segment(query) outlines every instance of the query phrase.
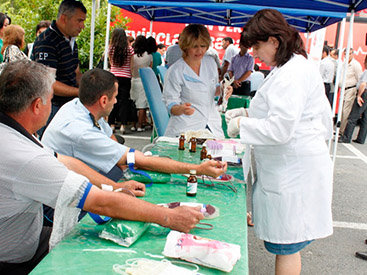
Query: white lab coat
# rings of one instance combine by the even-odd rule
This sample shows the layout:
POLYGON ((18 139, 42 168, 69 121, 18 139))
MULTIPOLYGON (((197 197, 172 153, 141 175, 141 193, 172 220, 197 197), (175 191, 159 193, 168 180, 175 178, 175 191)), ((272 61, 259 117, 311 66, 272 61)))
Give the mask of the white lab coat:
POLYGON ((215 98, 216 85, 218 82, 218 74, 217 67, 214 60, 209 56, 204 56, 201 63, 200 70, 200 77, 195 73, 182 58, 173 64, 167 71, 164 84, 163 95, 163 100, 168 108, 175 104, 190 103, 195 110, 192 115, 171 115, 165 134, 165 136, 175 137, 188 130, 203 130, 208 125, 213 134, 218 137, 223 139, 224 135, 221 124, 222 123, 220 115, 215 106, 214 96, 215 98))
POLYGON ((325 237, 333 233, 331 208, 332 194, 332 164, 325 140, 331 138, 332 132, 332 123, 330 106, 325 95, 323 83, 318 69, 301 55, 294 55, 286 64, 279 68, 275 67, 258 90, 250 105, 248 117, 240 118, 240 135, 243 143, 254 145, 254 152, 257 168, 257 181, 253 187, 253 219, 257 236, 261 239, 274 243, 295 243, 325 237))

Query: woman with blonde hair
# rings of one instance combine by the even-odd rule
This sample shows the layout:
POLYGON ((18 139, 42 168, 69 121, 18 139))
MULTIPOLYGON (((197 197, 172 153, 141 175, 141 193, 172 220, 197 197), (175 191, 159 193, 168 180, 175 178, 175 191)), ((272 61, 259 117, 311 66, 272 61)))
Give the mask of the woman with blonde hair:
POLYGON ((26 55, 20 50, 23 49, 25 45, 24 36, 25 32, 23 28, 21 26, 17 25, 9 25, 9 26, 5 28, 4 33, 3 42, 3 46, 1 50, 1 54, 4 56, 4 63, 7 63, 22 59, 28 59, 26 55))
MULTIPOLYGON (((219 95, 221 91, 218 82, 219 78, 216 63, 212 57, 205 55, 211 43, 211 38, 209 32, 205 26, 200 24, 190 24, 184 29, 179 38, 179 46, 182 51, 182 58, 178 59, 168 70, 165 79, 163 91, 163 100, 171 115, 164 135, 173 137, 189 130, 202 130, 207 129, 213 133, 216 137, 223 138, 224 134, 221 125, 221 118, 219 113, 216 108, 214 98, 219 95)), ((231 95, 232 89, 227 92, 227 98, 231 95)))

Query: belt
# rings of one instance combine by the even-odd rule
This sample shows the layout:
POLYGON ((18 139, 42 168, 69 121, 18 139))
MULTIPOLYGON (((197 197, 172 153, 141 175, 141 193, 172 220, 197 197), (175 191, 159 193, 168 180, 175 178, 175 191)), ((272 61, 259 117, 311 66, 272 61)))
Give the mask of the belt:
POLYGON ((351 89, 356 87, 356 85, 348 87, 346 87, 345 90, 351 89))

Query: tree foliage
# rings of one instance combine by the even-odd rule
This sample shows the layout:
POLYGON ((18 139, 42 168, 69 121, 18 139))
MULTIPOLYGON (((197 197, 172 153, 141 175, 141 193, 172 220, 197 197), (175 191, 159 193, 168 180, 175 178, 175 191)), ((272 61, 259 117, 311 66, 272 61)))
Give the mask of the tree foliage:
MULTIPOLYGON (((0 5, 0 11, 8 14, 12 21, 11 23, 19 25, 23 27, 25 31, 25 39, 26 43, 33 43, 36 37, 35 30, 37 24, 42 20, 52 20, 56 19, 59 5, 62 1, 58 0, 39 0, 35 1, 23 0, 1 0, 0 5)), ((106 32, 107 0, 97 0, 99 6, 96 12, 95 25, 94 56, 94 66, 98 63, 104 51, 106 32)), ((90 41, 91 20, 92 8, 92 0, 84 0, 83 3, 87 10, 87 18, 85 24, 85 28, 80 34, 77 39, 79 50, 79 57, 82 71, 88 69, 89 65, 90 41)), ((119 27, 126 28, 129 19, 120 17, 116 20, 118 14, 120 9, 112 5, 111 14, 111 21, 114 27, 119 27)))

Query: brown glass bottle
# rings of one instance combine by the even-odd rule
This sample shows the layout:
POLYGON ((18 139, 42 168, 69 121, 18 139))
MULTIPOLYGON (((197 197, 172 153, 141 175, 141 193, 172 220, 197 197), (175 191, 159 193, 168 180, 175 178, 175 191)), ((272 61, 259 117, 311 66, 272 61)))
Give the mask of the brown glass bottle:
POLYGON ((179 148, 177 149, 181 150, 185 150, 185 146, 184 145, 185 141, 185 137, 184 134, 181 134, 179 138, 179 148))
POLYGON ((190 170, 190 175, 187 180, 187 182, 186 195, 191 197, 195 197, 197 193, 197 185, 196 170, 190 170))
POLYGON ((195 137, 193 137, 190 139, 190 143, 189 150, 191 152, 196 152, 196 149, 197 141, 195 137))
POLYGON ((200 160, 203 160, 207 158, 207 153, 206 146, 203 146, 201 151, 200 154, 200 160))
POLYGON ((211 160, 212 158, 213 157, 209 154, 207 154, 207 159, 211 160))

